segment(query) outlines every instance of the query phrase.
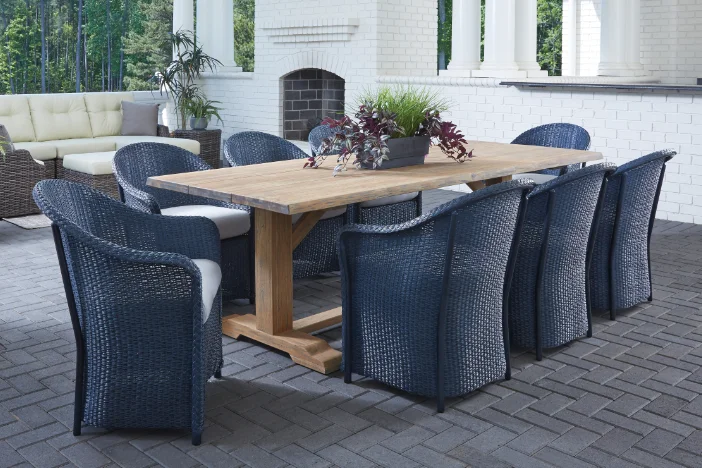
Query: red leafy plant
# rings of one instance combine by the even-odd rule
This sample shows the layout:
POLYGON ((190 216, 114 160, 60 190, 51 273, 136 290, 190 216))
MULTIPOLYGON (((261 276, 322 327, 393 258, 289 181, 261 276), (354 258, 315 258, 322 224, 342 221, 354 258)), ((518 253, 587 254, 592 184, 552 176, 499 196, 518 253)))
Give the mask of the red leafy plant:
POLYGON ((465 149, 467 141, 455 124, 442 120, 438 108, 445 109, 445 104, 436 95, 420 89, 406 88, 381 88, 377 93, 367 96, 356 112, 353 119, 346 115, 339 119, 327 118, 321 123, 335 130, 333 136, 324 139, 317 151, 317 156, 308 158, 304 168, 319 168, 330 155, 336 157, 336 165, 333 172, 334 176, 346 169, 349 161, 357 168, 376 168, 382 165, 383 160, 389 159, 388 139, 395 138, 417 136, 429 136, 432 144, 437 146, 450 158, 457 162, 462 163, 473 157, 473 152, 465 149))

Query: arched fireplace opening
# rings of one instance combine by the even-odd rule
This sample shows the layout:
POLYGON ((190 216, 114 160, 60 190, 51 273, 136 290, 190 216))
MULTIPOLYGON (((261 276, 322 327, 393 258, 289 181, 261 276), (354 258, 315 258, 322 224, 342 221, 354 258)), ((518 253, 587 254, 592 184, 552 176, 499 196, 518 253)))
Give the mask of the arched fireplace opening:
POLYGON ((284 138, 290 140, 298 140, 307 141, 310 130, 319 124, 326 116, 338 118, 344 114, 344 97, 345 84, 344 79, 330 72, 319 69, 303 69, 288 74, 283 78, 284 88, 283 108, 284 112, 284 138))

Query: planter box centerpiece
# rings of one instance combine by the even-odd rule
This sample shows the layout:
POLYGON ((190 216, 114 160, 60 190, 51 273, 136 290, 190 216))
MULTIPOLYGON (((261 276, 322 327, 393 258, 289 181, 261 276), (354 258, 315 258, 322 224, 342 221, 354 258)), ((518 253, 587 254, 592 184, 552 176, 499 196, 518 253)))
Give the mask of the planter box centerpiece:
POLYGON ((366 91, 360 96, 358 109, 353 118, 345 115, 340 119, 327 118, 321 123, 334 129, 333 135, 323 140, 316 157, 310 157, 304 167, 317 168, 330 156, 336 157, 337 163, 333 172, 334 176, 346 170, 349 161, 358 169, 386 169, 423 164, 431 145, 438 145, 448 157, 460 163, 464 162, 474 155, 465 149, 466 140, 455 124, 442 120, 440 114, 448 109, 448 103, 436 94, 423 88, 399 87, 382 87, 375 91, 366 91))

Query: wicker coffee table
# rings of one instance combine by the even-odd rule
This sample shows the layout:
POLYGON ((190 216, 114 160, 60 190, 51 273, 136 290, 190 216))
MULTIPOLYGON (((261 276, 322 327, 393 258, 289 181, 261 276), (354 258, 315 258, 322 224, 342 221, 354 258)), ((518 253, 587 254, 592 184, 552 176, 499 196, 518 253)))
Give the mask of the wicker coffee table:
POLYGON ((178 129, 173 132, 174 137, 194 140, 199 142, 201 147, 199 156, 213 168, 220 168, 221 140, 222 131, 220 129, 208 130, 186 130, 178 129))

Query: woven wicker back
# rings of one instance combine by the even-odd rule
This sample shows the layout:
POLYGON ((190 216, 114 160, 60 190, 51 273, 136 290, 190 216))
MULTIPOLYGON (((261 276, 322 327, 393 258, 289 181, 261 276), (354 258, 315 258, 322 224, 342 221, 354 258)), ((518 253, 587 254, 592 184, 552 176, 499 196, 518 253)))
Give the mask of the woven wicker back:
POLYGON ((200 305, 198 296, 193 294, 192 276, 182 267, 169 262, 176 255, 147 252, 156 235, 138 221, 147 214, 137 212, 89 187, 61 180, 44 180, 34 188, 34 198, 42 210, 57 226, 61 241, 58 254, 64 254, 66 270, 64 279, 70 286, 80 327, 74 322, 77 335, 83 339, 85 353, 84 400, 84 423, 100 427, 190 427, 193 416, 191 394, 194 326, 200 326, 191 318, 200 305), (154 258, 163 258, 165 264, 157 264, 154 258), (174 348, 174 343, 181 343, 181 349, 174 348), (173 314, 179 310, 186 314, 173 314))
POLYGON ((614 165, 600 164, 567 174, 535 188, 528 196, 527 211, 519 247, 514 279, 510 297, 510 330, 513 342, 524 347, 534 347, 535 314, 538 306, 542 316, 543 346, 547 348, 558 346, 586 333, 588 325, 586 287, 586 263, 590 236, 603 183, 605 176, 614 170, 614 165))
POLYGON ((502 298, 507 265, 523 193, 532 186, 524 181, 512 181, 461 197, 404 225, 351 227, 341 233, 344 327, 351 327, 353 371, 382 381, 405 390, 429 396, 436 396, 437 356, 437 338, 442 321, 441 310, 445 310, 446 378, 446 395, 460 395, 505 374, 502 322, 502 298), (361 229, 365 234, 353 233, 361 229))
POLYGON ((324 139, 333 137, 338 129, 339 128, 332 128, 326 125, 320 125, 312 129, 308 137, 309 142, 311 151, 313 155, 317 155, 320 147, 324 139))
POLYGON ((225 143, 224 151, 225 157, 231 166, 241 166, 287 160, 308 158, 309 156, 294 144, 277 136, 261 132, 241 132, 231 136, 225 143))
MULTIPOLYGON (((147 178, 154 176, 206 170, 211 170, 210 166, 195 155, 183 149, 170 145, 155 143, 139 143, 126 146, 117 151, 113 163, 115 176, 120 186, 130 186, 155 197, 160 209, 178 206, 196 204, 205 204, 202 198, 147 186, 147 178)), ((139 200, 133 200, 126 190, 124 193, 125 201, 128 205, 136 207, 140 205, 139 200)))
POLYGON ((628 308, 647 300, 651 294, 650 281, 648 242, 657 204, 657 200, 666 164, 676 153, 670 149, 647 155, 620 166, 609 179, 599 227, 594 247, 592 264, 590 272, 592 291, 593 307, 600 309, 610 309, 610 299, 615 309, 628 308), (611 281, 616 287, 610 292, 610 269, 612 274, 611 281))
MULTIPOLYGON (((513 140, 511 144, 529 145, 580 150, 587 150, 590 146, 590 134, 583 128, 574 124, 562 123, 554 123, 540 126, 531 129, 523 133, 513 140)), ((539 170, 539 173, 554 175, 560 175, 564 172, 559 168, 539 170)), ((580 164, 568 166, 568 170, 575 170, 580 168, 580 164)))

